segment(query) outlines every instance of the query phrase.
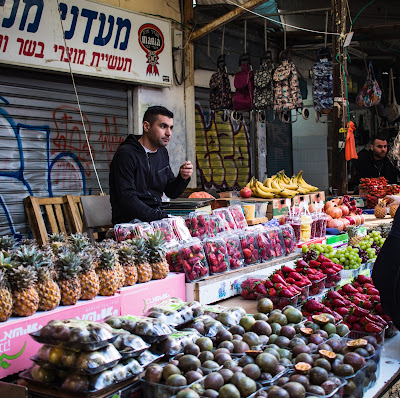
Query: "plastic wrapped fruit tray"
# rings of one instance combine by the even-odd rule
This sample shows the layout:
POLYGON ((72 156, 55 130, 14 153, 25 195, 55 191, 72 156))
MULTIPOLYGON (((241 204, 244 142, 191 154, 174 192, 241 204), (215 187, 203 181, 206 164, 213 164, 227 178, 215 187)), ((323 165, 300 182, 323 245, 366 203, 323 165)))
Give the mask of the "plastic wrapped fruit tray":
POLYGON ((273 303, 274 307, 274 309, 282 309, 287 306, 290 305, 295 307, 298 305, 298 301, 300 296, 300 293, 289 298, 288 297, 272 296, 256 293, 257 299, 258 301, 262 298, 266 298, 270 299, 273 303))
POLYGON ((345 279, 352 278, 357 276, 361 270, 362 265, 361 264, 358 268, 352 269, 344 269, 340 271, 340 273, 341 279, 345 279))
POLYGON ((318 280, 312 281, 311 286, 309 289, 309 296, 312 296, 320 294, 325 288, 326 275, 325 277, 318 280))
POLYGON ((308 300, 309 296, 310 287, 312 286, 312 283, 301 288, 300 296, 299 296, 297 305, 300 306, 305 302, 308 300))

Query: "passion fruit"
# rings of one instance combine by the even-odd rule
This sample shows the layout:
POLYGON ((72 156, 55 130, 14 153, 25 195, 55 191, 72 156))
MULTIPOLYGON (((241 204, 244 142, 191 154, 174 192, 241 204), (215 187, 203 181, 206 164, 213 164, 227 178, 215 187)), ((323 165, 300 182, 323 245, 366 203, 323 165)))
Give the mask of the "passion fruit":
POLYGON ((245 376, 245 377, 239 380, 238 382, 237 389, 239 390, 241 397, 245 398, 249 396, 254 393, 257 389, 257 387, 256 383, 252 378, 245 376))
POLYGON ((201 362, 202 363, 203 363, 209 360, 213 360, 214 358, 214 356, 212 352, 210 351, 204 351, 200 353, 198 357, 201 362))
POLYGON ((259 313, 268 314, 273 311, 274 307, 273 303, 270 299, 266 298, 261 298, 257 303, 257 312, 259 313))
POLYGON ((232 342, 233 341, 222 341, 218 346, 218 348, 224 348, 228 350, 229 352, 233 352, 234 348, 234 346, 232 342))
POLYGON ((234 374, 232 370, 223 368, 218 371, 223 377, 224 379, 224 384, 229 383, 233 375, 234 374))
POLYGON ((299 362, 295 364, 295 370, 296 370, 298 374, 303 375, 309 374, 312 367, 309 363, 303 362, 299 362))
POLYGON ((255 313, 257 314, 253 314, 254 319, 259 320, 267 321, 268 320, 268 316, 266 314, 262 313, 255 313))
POLYGON ((225 329, 222 329, 218 331, 216 335, 216 343, 219 344, 224 341, 231 341, 233 338, 232 333, 225 329))
POLYGON ((290 398, 305 398, 306 392, 306 390, 302 384, 297 382, 293 382, 291 381, 284 385, 283 387, 289 394, 290 398))
POLYGON ((176 398, 198 398, 200 397, 198 393, 192 389, 188 388, 185 388, 181 390, 176 394, 176 398))
POLYGON ((337 354, 331 351, 325 350, 319 350, 318 352, 322 358, 324 358, 328 360, 328 361, 332 361, 337 358, 337 354))
POLYGON ((252 316, 247 315, 243 317, 242 317, 239 322, 239 325, 243 327, 246 332, 250 332, 252 328, 256 321, 252 316))
POLYGON ((268 393, 268 398, 290 398, 289 392, 285 389, 281 387, 277 386, 271 386, 268 390, 267 395, 268 393))
POLYGON ((307 390, 310 384, 309 379, 307 376, 300 374, 295 374, 291 375, 288 381, 298 382, 299 383, 303 385, 306 389, 307 390))
POLYGON ((346 342, 346 346, 352 349, 361 348, 366 348, 367 344, 368 346, 368 341, 364 339, 360 338, 361 339, 351 340, 346 342))
POLYGON ((200 355, 200 350, 199 346, 193 343, 186 344, 183 350, 183 353, 186 354, 194 355, 194 356, 198 357, 199 353, 200 355))
POLYGON ((223 376, 219 373, 217 372, 213 372, 206 376, 204 380, 204 388, 207 389, 212 389, 216 391, 218 391, 224 384, 224 380, 223 376))
POLYGON ((201 363, 201 362, 196 356, 188 354, 183 356, 179 359, 179 363, 178 366, 181 371, 185 373, 189 371, 194 371, 200 367, 201 363))
POLYGON ((242 371, 246 376, 252 378, 250 379, 256 380, 260 378, 261 374, 261 370, 258 365, 254 363, 255 364, 248 364, 243 367, 243 371, 242 371))
POLYGON ((270 336, 272 333, 272 329, 269 323, 265 320, 256 320, 256 321, 253 326, 252 329, 253 332, 259 335, 263 335, 270 336))
POLYGON ((263 353, 259 354, 256 359, 256 363, 261 369, 264 372, 271 373, 269 374, 273 375, 277 374, 278 361, 276 357, 269 353, 263 353))
POLYGON ((330 361, 324 358, 319 358, 314 361, 314 365, 325 369, 329 372, 331 371, 332 367, 330 361))
POLYGON ((303 336, 307 337, 312 335, 314 331, 312 328, 301 327, 299 331, 303 336))
POLYGON ((200 347, 200 351, 212 351, 213 349, 213 341, 208 337, 200 337, 200 338, 196 340, 195 344, 200 347))
POLYGON ((283 310, 283 314, 286 316, 288 323, 298 324, 297 323, 301 322, 301 321, 303 317, 302 312, 298 309, 292 306, 288 306, 283 310))
POLYGON ((320 385, 327 380, 328 380, 329 376, 329 375, 326 369, 319 367, 315 367, 311 369, 309 376, 310 380, 310 383, 317 385, 320 385))
POLYGON ((232 384, 226 384, 220 388, 218 392, 218 394, 219 398, 240 398, 240 393, 236 386, 232 384))
POLYGON ((292 351, 293 357, 297 357, 298 355, 302 353, 309 354, 311 351, 309 347, 307 345, 303 344, 299 344, 292 348, 292 351))
POLYGON ((242 340, 250 346, 248 347, 256 346, 260 344, 260 340, 258 334, 254 332, 247 332, 243 335, 243 339, 242 340))
POLYGON ((306 353, 302 353, 298 355, 297 355, 295 359, 295 364, 299 363, 300 362, 304 362, 309 364, 312 366, 314 362, 314 361, 310 354, 306 353))
POLYGON ((360 355, 354 352, 351 352, 344 355, 343 362, 344 364, 348 364, 352 366, 355 372, 356 372, 364 366, 365 366, 366 362, 364 358, 360 355))
POLYGON ((320 326, 322 326, 327 324, 331 321, 330 320, 327 316, 321 315, 313 315, 312 318, 313 322, 320 326))

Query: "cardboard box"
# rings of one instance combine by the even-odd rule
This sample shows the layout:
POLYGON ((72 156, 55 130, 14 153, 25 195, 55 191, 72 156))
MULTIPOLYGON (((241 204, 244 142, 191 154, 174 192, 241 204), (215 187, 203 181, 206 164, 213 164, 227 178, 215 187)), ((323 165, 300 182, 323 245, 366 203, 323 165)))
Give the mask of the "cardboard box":
MULTIPOLYGON (((269 201, 267 208, 267 218, 271 218, 284 215, 288 213, 288 206, 286 202, 288 200, 285 198, 277 198, 275 199, 271 199, 267 200, 269 201)), ((291 199, 289 199, 290 206, 292 204, 291 199)))
POLYGON ((325 202, 325 192, 323 191, 318 191, 309 194, 310 198, 310 204, 313 203, 319 203, 322 201, 324 204, 325 202))
POLYGON ((302 202, 306 201, 309 205, 311 203, 311 199, 309 194, 304 194, 306 195, 296 195, 296 196, 292 198, 292 206, 299 206, 302 202))
POLYGON ((0 324, 0 378, 25 370, 31 366, 30 357, 36 354, 41 345, 33 340, 28 334, 39 330, 50 321, 56 319, 63 319, 74 318, 95 321, 101 321, 108 316, 113 315, 120 315, 121 307, 121 299, 119 294, 111 297, 97 297, 93 300, 87 301, 79 301, 76 305, 70 306, 61 306, 52 311, 45 312, 41 311, 29 317, 21 318, 11 318, 7 321, 0 324))
POLYGON ((133 286, 121 288, 120 292, 121 298, 121 314, 124 315, 128 314, 133 315, 146 315, 149 309, 161 301, 171 297, 177 297, 186 300, 185 281, 185 273, 172 273, 170 272, 166 278, 161 280, 155 280, 145 283, 140 283, 133 286))

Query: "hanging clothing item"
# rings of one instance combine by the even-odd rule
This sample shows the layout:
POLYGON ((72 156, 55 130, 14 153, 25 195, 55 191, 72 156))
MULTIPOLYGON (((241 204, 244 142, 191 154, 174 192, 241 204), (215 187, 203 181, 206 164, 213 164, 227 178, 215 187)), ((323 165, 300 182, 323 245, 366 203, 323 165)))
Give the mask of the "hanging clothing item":
POLYGON ((211 77, 209 85, 210 89, 210 109, 215 111, 220 110, 233 109, 231 87, 228 74, 225 65, 223 65, 211 77))
POLYGON ((348 161, 352 159, 358 159, 357 151, 356 150, 354 132, 356 129, 354 124, 351 120, 347 125, 347 133, 345 145, 345 157, 346 161, 348 161))
POLYGON ((286 59, 281 62, 281 63, 276 69, 273 76, 274 92, 274 112, 281 118, 282 114, 289 112, 292 110, 298 109, 303 107, 303 103, 298 80, 297 72, 294 63, 286 59))
POLYGON ((262 60, 260 67, 260 69, 255 72, 254 77, 254 89, 253 108, 256 110, 262 110, 268 108, 272 108, 274 103, 273 80, 274 65, 272 60, 262 60))
POLYGON ((234 83, 236 90, 234 94, 233 101, 233 109, 236 111, 250 111, 253 106, 254 84, 254 72, 248 63, 243 63, 241 66, 241 70, 235 74, 234 83))

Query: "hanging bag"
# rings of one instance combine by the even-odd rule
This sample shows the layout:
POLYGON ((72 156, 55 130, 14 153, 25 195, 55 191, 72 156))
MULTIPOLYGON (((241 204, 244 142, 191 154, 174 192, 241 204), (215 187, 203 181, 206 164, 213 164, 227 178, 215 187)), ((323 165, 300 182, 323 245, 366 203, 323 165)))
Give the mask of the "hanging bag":
POLYGON ((253 109, 258 110, 263 110, 273 107, 273 84, 272 80, 274 68, 271 55, 268 59, 266 56, 261 59, 260 69, 255 72, 254 77, 254 88, 253 109))
POLYGON ((387 112, 387 118, 389 122, 393 122, 400 117, 400 107, 397 103, 395 93, 394 86, 393 71, 391 67, 390 71, 389 84, 389 98, 387 112))
POLYGON ((241 66, 241 70, 235 74, 234 81, 234 85, 236 89, 233 100, 233 109, 237 111, 251 111, 253 104, 254 82, 254 72, 248 63, 243 63, 241 66))
POLYGON ((209 85, 210 89, 210 109, 215 111, 222 110, 232 109, 232 96, 230 83, 228 74, 226 70, 225 59, 225 55, 220 55, 217 61, 218 71, 214 73, 211 77, 209 85))
POLYGON ((361 90, 357 95, 356 102, 359 107, 368 107, 375 106, 379 104, 381 100, 382 92, 376 79, 374 73, 373 67, 370 61, 368 71, 368 75, 364 85, 361 90))

